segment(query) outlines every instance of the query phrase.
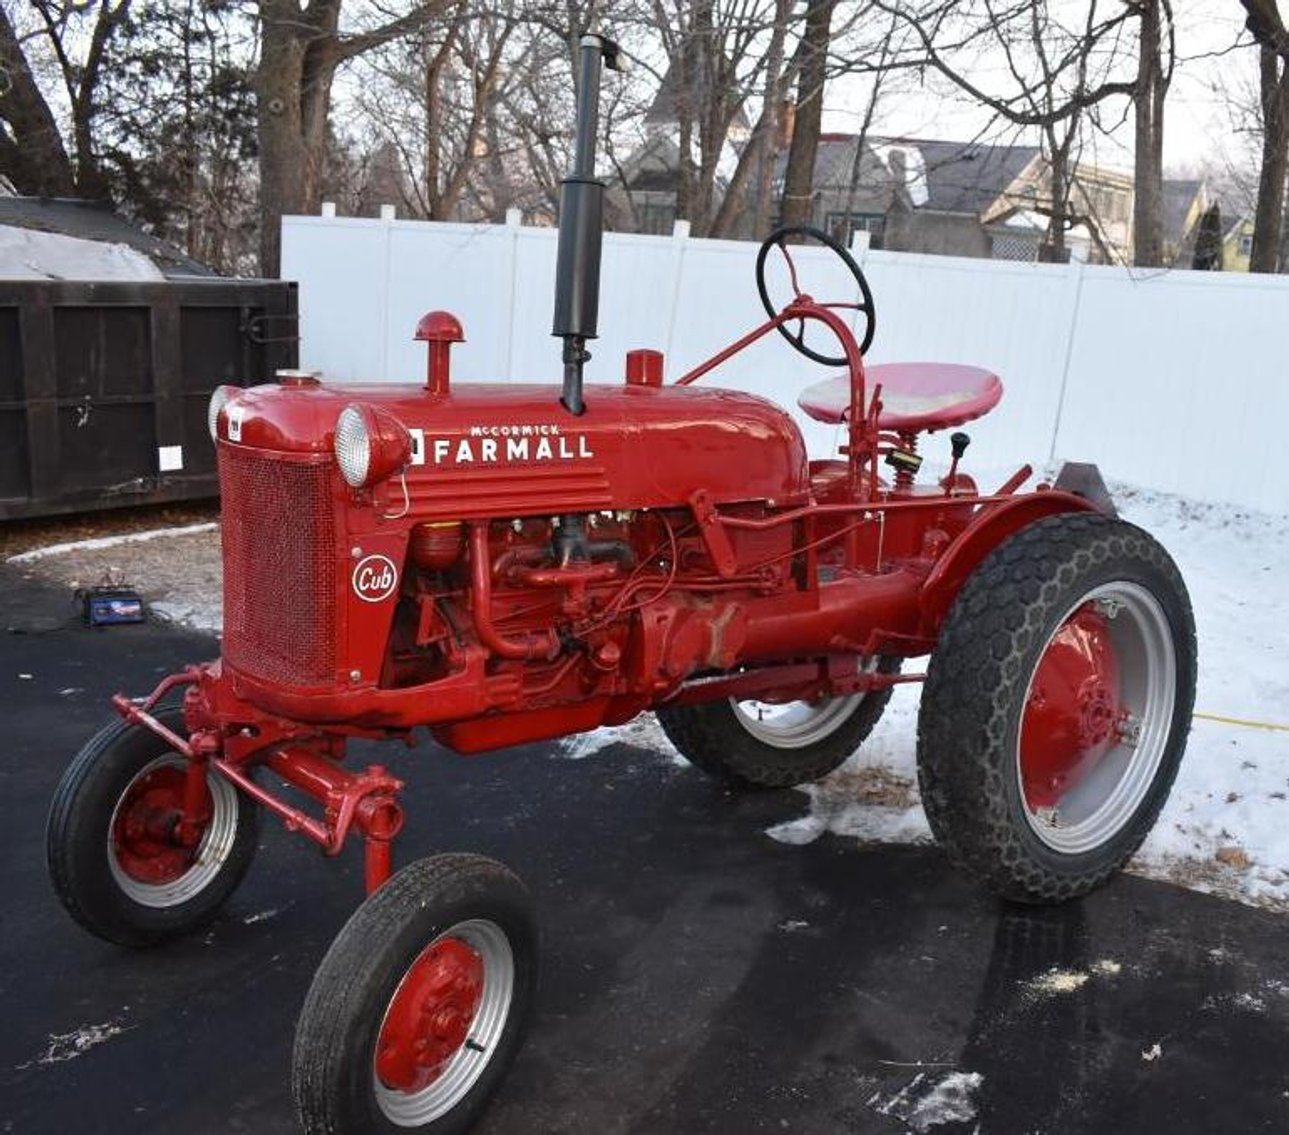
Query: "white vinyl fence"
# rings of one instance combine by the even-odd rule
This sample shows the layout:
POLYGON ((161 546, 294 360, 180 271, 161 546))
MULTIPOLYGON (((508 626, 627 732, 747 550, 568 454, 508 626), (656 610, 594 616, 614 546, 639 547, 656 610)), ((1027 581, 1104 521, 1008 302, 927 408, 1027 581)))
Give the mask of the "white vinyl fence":
MULTIPOLYGON (((1096 462, 1109 479, 1280 513, 1289 506, 1289 278, 1083 266, 1045 265, 866 251, 856 253, 876 296, 878 326, 869 361, 934 360, 983 365, 1002 376, 1006 392, 999 408, 971 427, 975 468, 1066 458, 1096 462)), ((551 337, 556 232, 550 229, 319 217, 287 217, 283 223, 283 277, 300 282, 301 365, 336 381, 423 381, 426 348, 411 338, 420 315, 441 307, 459 316, 468 340, 453 351, 454 381, 560 381, 559 341, 551 337)), ((753 279, 756 244, 609 233, 605 235, 599 327, 586 377, 593 382, 621 382, 625 351, 648 346, 664 351, 670 381, 764 320, 753 279)), ((755 391, 793 409, 800 389, 826 374, 773 334, 700 381, 755 391)), ((826 249, 794 249, 804 289, 823 301, 854 299, 848 273, 826 249)), ((814 456, 831 453, 836 431, 798 416, 814 456)), ((934 439, 926 449, 933 460, 946 445, 934 439)), ((827 354, 832 346, 809 339, 827 354)))

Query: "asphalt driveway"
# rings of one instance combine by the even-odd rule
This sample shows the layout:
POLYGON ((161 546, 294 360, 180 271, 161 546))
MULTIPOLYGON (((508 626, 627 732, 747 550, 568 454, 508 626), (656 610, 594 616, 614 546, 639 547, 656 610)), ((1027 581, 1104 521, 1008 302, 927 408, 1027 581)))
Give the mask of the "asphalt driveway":
MULTIPOLYGON (((865 847, 830 835, 798 848, 768 839, 765 828, 804 812, 805 798, 792 791, 737 797, 657 754, 622 745, 577 762, 547 744, 462 760, 430 745, 381 753, 409 784, 399 862, 441 850, 475 850, 502 858, 524 876, 543 912, 544 972, 536 1019, 527 1046, 479 1130, 489 1135, 554 1133, 757 1132, 1203 1133, 1289 1130, 1289 923, 1281 916, 1129 877, 1082 902, 1046 912, 1001 905, 955 872, 934 849, 865 847)), ((316 963, 362 894, 358 847, 334 863, 266 819, 259 856, 222 918, 200 937, 140 953, 95 941, 64 916, 45 880, 42 828, 53 787, 75 748, 104 721, 110 692, 145 692, 164 671, 217 652, 215 639, 157 625, 89 631, 70 623, 66 596, 0 570, 0 701, 6 711, 0 763, 0 882, 7 900, 0 921, 0 1133, 292 1133, 288 1066, 294 1021, 316 963)))

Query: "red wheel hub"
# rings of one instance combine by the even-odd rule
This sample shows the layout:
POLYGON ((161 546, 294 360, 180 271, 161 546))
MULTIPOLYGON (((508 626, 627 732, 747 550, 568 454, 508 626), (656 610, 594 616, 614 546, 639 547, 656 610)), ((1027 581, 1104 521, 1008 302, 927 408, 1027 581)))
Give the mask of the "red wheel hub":
POLYGON ((1025 802, 1031 810, 1053 807, 1066 793, 1079 784, 1119 741, 1119 730, 1125 714, 1121 703, 1119 661, 1107 620, 1091 602, 1080 607, 1054 634, 1035 671, 1023 713, 1020 737, 1020 765, 1025 802))
MULTIPOLYGON (((117 807, 111 834, 112 844, 119 866, 131 878, 143 884, 161 885, 177 880, 191 868, 197 856, 204 824, 197 829, 197 838, 183 840, 180 833, 186 780, 185 769, 176 765, 163 765, 145 773, 132 782, 117 807)), ((212 802, 208 785, 205 789, 200 814, 208 818, 212 811, 212 802)))
POLYGON ((387 1011, 378 1040, 375 1065, 377 1075, 386 1086, 410 1094, 422 1090, 441 1076, 451 1058, 466 1042, 483 994, 484 966, 481 955, 459 938, 445 938, 427 947, 408 970, 387 1011))

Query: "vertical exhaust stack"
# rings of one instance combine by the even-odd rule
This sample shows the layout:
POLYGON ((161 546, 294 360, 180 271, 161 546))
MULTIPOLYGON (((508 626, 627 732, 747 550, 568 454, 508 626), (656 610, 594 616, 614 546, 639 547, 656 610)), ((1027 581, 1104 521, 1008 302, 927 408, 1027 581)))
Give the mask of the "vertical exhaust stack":
POLYGON ((562 357, 564 368, 562 403, 573 415, 583 414, 583 366, 590 356, 585 347, 587 339, 597 338, 599 282, 602 244, 604 183, 595 177, 596 142, 601 65, 622 72, 627 70, 627 58, 616 43, 598 34, 588 33, 580 39, 580 77, 573 170, 561 183, 561 195, 553 335, 564 338, 562 357))

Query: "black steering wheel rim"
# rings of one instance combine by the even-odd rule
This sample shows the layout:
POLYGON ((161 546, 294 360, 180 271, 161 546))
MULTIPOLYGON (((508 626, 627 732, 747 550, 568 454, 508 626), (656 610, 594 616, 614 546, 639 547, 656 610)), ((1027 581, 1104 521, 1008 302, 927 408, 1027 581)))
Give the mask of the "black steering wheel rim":
MULTIPOLYGON (((784 243, 784 237, 797 234, 813 237, 840 258, 858 284, 863 302, 854 306, 865 315, 865 332, 859 347, 861 355, 866 354, 875 334, 876 325, 875 306, 872 292, 862 271, 847 249, 824 231, 809 225, 780 226, 761 243, 756 262, 756 283, 762 303, 769 317, 774 318, 781 313, 770 300, 765 278, 765 262, 770 250, 777 246, 788 256, 784 243)), ((845 355, 837 357, 824 355, 805 345, 803 323, 795 336, 784 323, 776 328, 792 347, 811 360, 832 367, 846 366, 848 361, 845 355)))

